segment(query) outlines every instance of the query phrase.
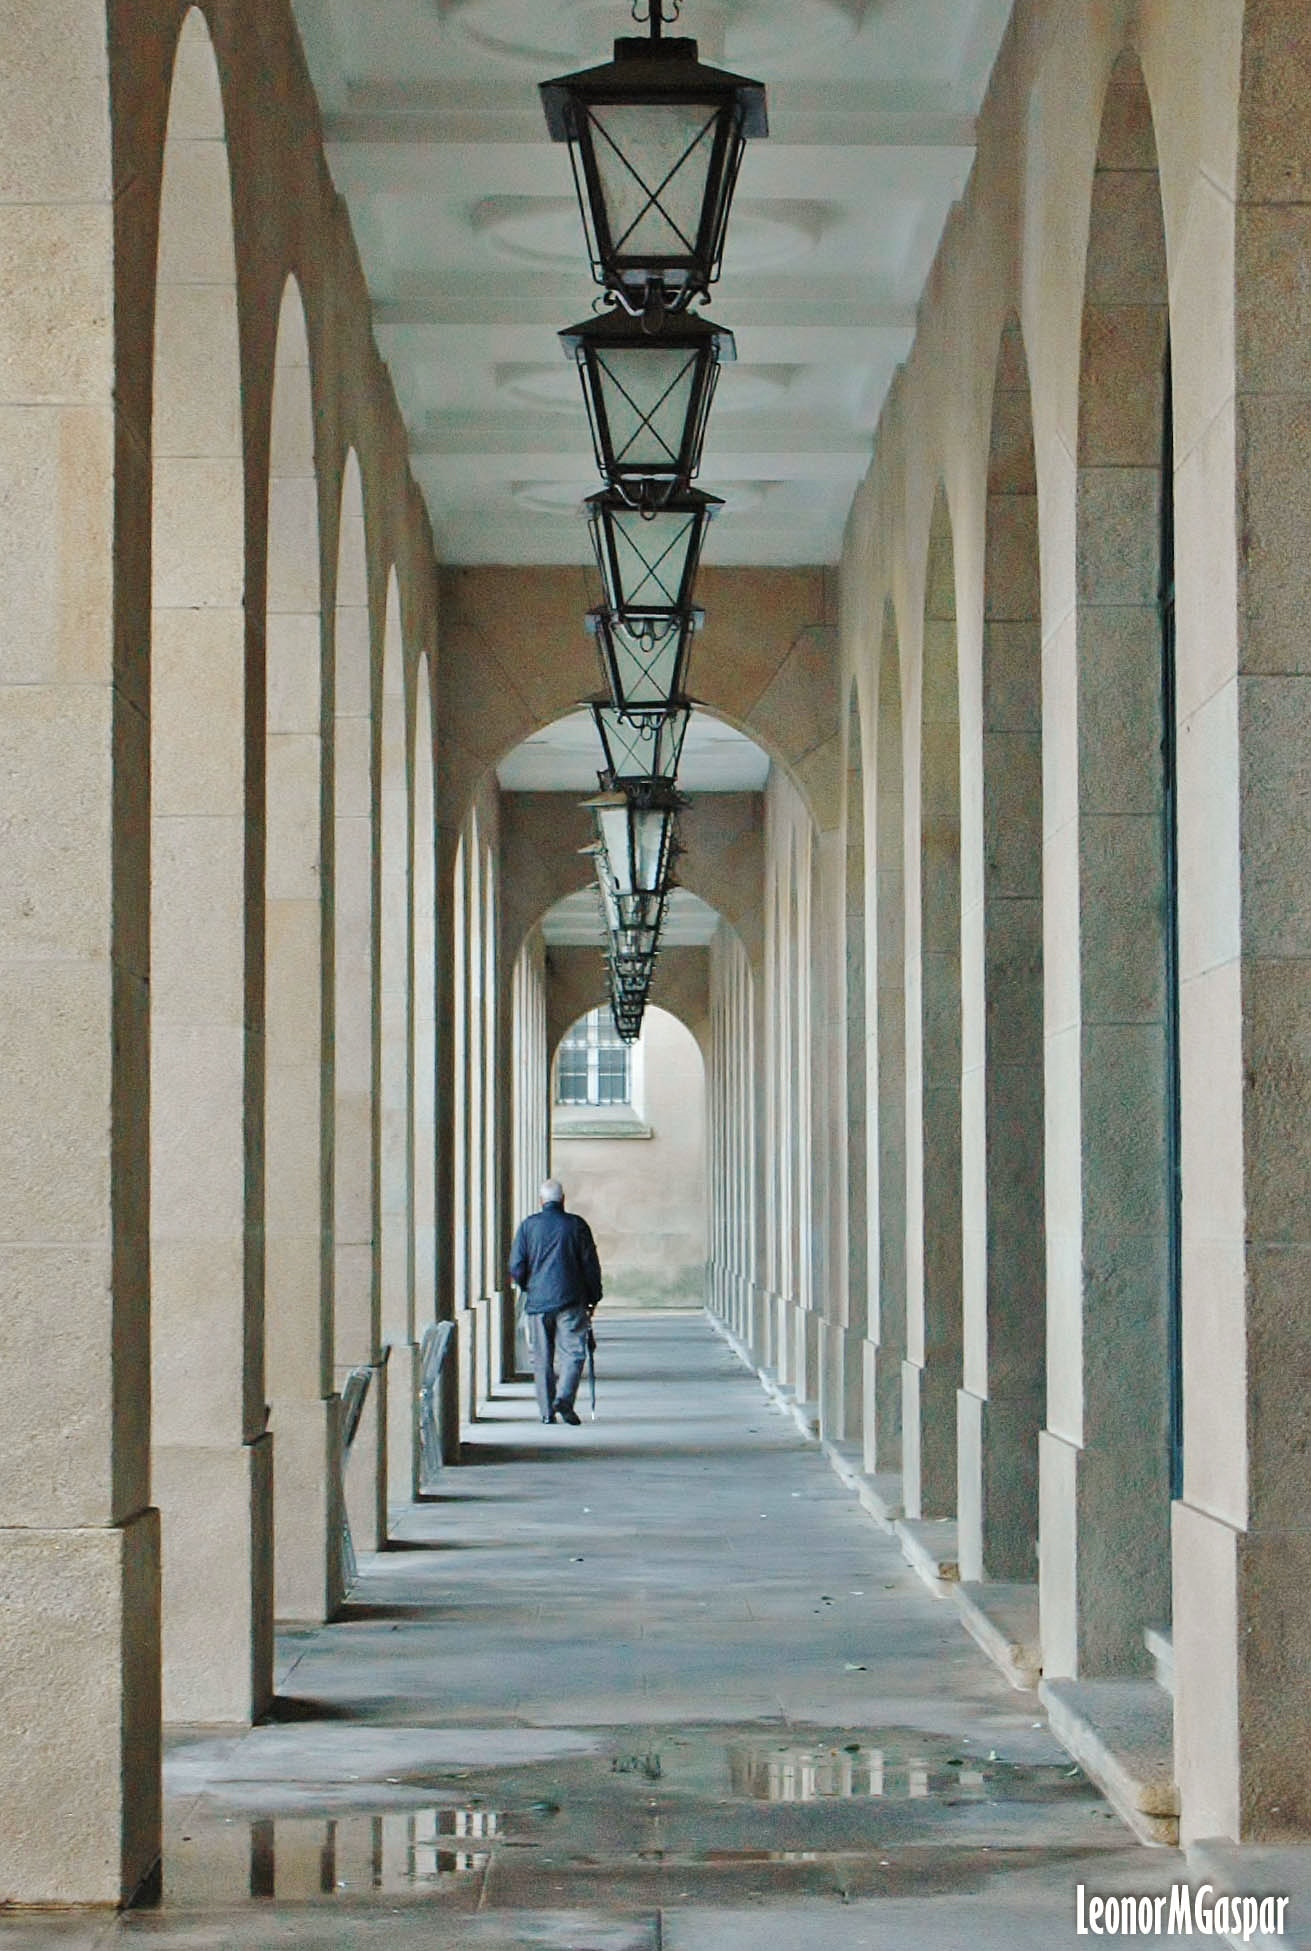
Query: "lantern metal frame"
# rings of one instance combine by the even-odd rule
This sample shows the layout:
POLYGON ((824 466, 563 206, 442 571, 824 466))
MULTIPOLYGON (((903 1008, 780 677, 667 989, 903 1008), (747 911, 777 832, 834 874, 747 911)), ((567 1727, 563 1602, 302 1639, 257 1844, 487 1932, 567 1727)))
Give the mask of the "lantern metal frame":
POLYGON ((604 756, 604 765, 598 777, 604 790, 631 783, 637 786, 675 783, 694 704, 681 697, 647 709, 618 709, 609 698, 588 701, 604 756))
POLYGON ((704 623, 704 611, 698 608, 676 614, 662 627, 653 624, 635 629, 602 606, 589 611, 584 627, 595 638, 604 681, 615 709, 623 712, 661 709, 683 694, 693 638, 704 623))
POLYGON ((598 470, 606 482, 633 506, 658 508, 671 494, 688 487, 699 471, 709 412, 722 362, 736 360, 733 333, 702 317, 684 316, 665 322, 657 334, 618 309, 566 329, 559 336, 566 353, 578 367, 588 414, 598 470), (682 355, 681 364, 668 373, 653 404, 643 407, 635 385, 642 361, 650 368, 670 354, 682 355), (684 391, 687 396, 677 430, 661 425, 661 410, 684 391))
POLYGON ((677 815, 688 802, 665 781, 629 781, 622 787, 600 793, 582 803, 593 812, 599 840, 598 872, 604 871, 608 880, 603 894, 617 917, 619 929, 660 929, 675 862, 682 850, 677 831, 677 815), (660 824, 655 848, 641 842, 636 824, 654 817, 660 824), (619 848, 612 850, 609 840, 615 828, 606 815, 623 814, 623 837, 619 848))
POLYGON ((592 858, 595 871, 601 922, 608 952, 627 957, 653 957, 658 952, 660 931, 664 925, 665 897, 638 919, 622 920, 607 865, 607 851, 598 839, 581 851, 592 858))
POLYGON ((685 308, 696 296, 705 296, 719 277, 729 211, 747 140, 769 134, 765 90, 760 82, 700 63, 696 41, 686 37, 665 38, 661 0, 651 0, 649 37, 624 36, 615 40, 612 61, 546 81, 538 87, 551 139, 568 144, 593 278, 613 293, 625 310, 653 318, 685 308), (605 111, 688 110, 705 111, 671 167, 660 159, 661 178, 652 184, 642 172, 640 155, 626 152, 606 124, 605 111), (702 173, 697 220, 686 228, 669 206, 676 178, 681 192, 688 168, 702 173), (617 219, 608 192, 608 178, 617 166, 619 179, 644 198, 636 214, 617 219), (639 235, 652 215, 666 233, 666 250, 643 248, 639 235))
POLYGON ((635 635, 674 631, 693 609, 692 594, 708 524, 723 505, 722 499, 692 488, 669 494, 656 510, 636 509, 614 489, 588 497, 585 504, 606 606, 612 617, 635 635))

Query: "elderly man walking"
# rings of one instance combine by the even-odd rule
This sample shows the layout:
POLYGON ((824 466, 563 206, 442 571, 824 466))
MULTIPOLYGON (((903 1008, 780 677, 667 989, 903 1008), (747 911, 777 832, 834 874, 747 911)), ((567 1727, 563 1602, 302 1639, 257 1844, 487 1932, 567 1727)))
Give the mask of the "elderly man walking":
POLYGON ((512 1246, 509 1269, 511 1280, 525 1293, 525 1314, 530 1336, 537 1401, 542 1422, 581 1423, 573 1403, 585 1363, 591 1316, 602 1297, 602 1275, 595 1243, 586 1220, 565 1210, 565 1192, 557 1180, 547 1179, 540 1188, 540 1211, 524 1219, 517 1229, 512 1246))

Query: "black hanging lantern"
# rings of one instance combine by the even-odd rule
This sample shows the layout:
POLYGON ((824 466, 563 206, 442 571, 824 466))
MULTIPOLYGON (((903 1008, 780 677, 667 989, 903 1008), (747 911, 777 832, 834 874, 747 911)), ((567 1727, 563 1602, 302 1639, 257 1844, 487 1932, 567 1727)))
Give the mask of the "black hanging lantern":
POLYGON ((603 860, 599 864, 606 874, 619 929, 653 929, 658 931, 677 853, 676 813, 684 801, 666 785, 603 792, 585 803, 594 813, 603 860))
POLYGON ((728 214, 746 140, 768 134, 765 90, 760 83, 700 63, 693 38, 663 38, 665 0, 649 0, 650 38, 617 38, 612 62, 544 82, 539 89, 551 138, 568 143, 594 277, 629 311, 655 320, 707 293, 719 274, 728 214))
POLYGON ((707 419, 721 361, 735 359, 733 334, 704 318, 686 316, 670 321, 655 335, 620 310, 584 322, 560 334, 563 345, 579 366, 599 470, 606 482, 636 507, 657 508, 670 493, 688 487, 699 469, 707 419))
POLYGON ((674 629, 692 610, 692 594, 706 527, 723 501, 690 488, 670 495, 655 512, 636 509, 614 490, 592 496, 585 503, 608 609, 634 635, 651 637, 674 629))
POLYGON ((603 673, 615 709, 631 713, 664 708, 683 693, 692 638, 704 621, 704 612, 698 609, 679 613, 662 626, 631 628, 604 608, 589 612, 585 627, 596 637, 603 673))
POLYGON ((611 1004, 611 1014, 615 1029, 623 1042, 630 1044, 636 1041, 640 1036, 645 1005, 633 1005, 617 999, 612 995, 611 1004))
POLYGON ((621 1003, 628 1006, 644 1004, 649 994, 654 971, 654 957, 623 959, 611 953, 607 958, 609 979, 612 996, 621 1003))
POLYGON ((604 753, 601 784, 608 789, 626 782, 660 783, 673 787, 693 706, 680 698, 662 710, 620 711, 609 701, 593 701, 590 707, 604 753))
POLYGON ((605 849, 599 841, 583 851, 593 856, 598 888, 601 920, 605 935, 607 960, 652 960, 658 951, 660 930, 663 925, 665 906, 663 897, 648 909, 640 920, 627 926, 623 924, 608 868, 605 849))

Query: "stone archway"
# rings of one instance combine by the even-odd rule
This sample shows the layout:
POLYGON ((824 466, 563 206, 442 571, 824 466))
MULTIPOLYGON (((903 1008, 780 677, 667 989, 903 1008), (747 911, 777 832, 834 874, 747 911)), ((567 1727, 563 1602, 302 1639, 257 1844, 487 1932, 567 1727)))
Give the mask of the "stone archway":
MULTIPOLYGON (((597 693, 600 679, 595 648, 583 625, 591 597, 588 579, 580 569, 464 568, 442 572, 440 592, 444 627, 441 679, 442 777, 439 783, 440 819, 449 830, 458 830, 483 781, 515 746, 576 709, 578 699, 597 693)), ((754 740, 791 778, 820 831, 838 827, 842 790, 835 591, 827 570, 702 569, 697 586, 708 620, 694 647, 688 682, 705 709, 754 740)))

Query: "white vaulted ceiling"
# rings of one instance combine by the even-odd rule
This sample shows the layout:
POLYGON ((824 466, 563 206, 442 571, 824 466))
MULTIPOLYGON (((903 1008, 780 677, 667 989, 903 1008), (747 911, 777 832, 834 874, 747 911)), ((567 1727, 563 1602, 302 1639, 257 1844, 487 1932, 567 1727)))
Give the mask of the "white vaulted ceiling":
MULTIPOLYGON (((615 35, 635 32, 627 0, 293 0, 323 114, 330 167, 348 205, 373 299, 378 341, 392 372, 442 559, 452 564, 585 562, 589 550, 577 503, 598 486, 577 377, 561 356, 555 333, 589 314, 594 298, 566 149, 548 142, 535 83, 565 70, 608 60, 615 35)), ((917 303, 950 206, 963 188, 973 156, 973 124, 1013 0, 686 0, 676 31, 698 38, 702 58, 758 77, 768 88, 771 136, 748 146, 710 315, 736 333, 738 364, 725 368, 714 404, 700 485, 727 499, 705 549, 708 562, 780 565, 834 561, 890 380, 909 347, 917 303)))

